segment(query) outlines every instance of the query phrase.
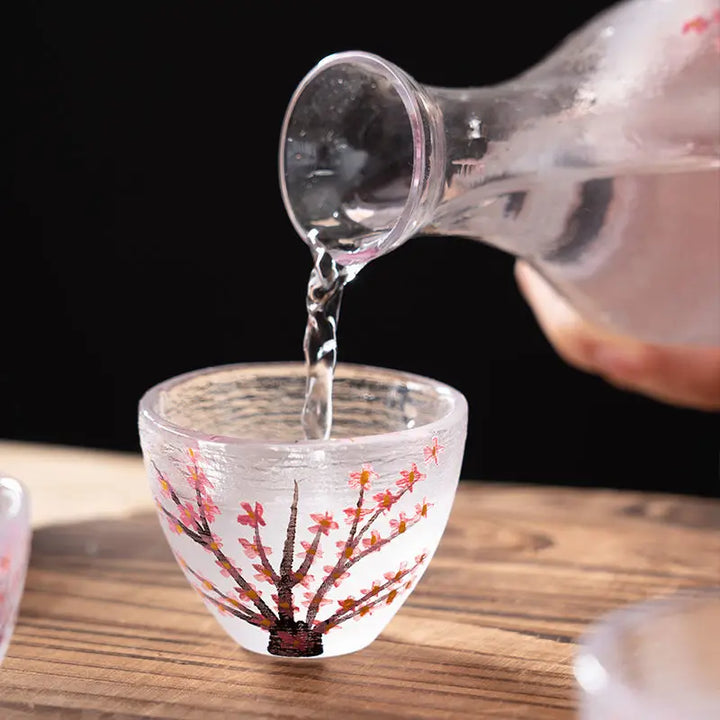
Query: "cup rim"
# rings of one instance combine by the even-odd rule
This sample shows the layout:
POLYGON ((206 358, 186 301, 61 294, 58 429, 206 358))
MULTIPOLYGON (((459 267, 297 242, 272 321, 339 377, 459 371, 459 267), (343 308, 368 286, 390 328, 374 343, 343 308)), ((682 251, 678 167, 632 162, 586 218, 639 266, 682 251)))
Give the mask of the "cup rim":
POLYGON ((200 441, 207 446, 236 446, 246 448, 258 447, 285 450, 303 448, 320 449, 345 445, 355 445, 360 442, 378 444, 398 442, 399 437, 409 441, 418 435, 425 434, 430 425, 439 429, 444 426, 449 427, 467 417, 468 407, 466 398, 460 391, 445 383, 423 375, 396 369, 353 363, 337 363, 335 377, 342 377, 346 374, 359 374, 366 370, 381 374, 393 379, 430 388, 451 401, 448 411, 429 423, 384 433, 324 439, 300 439, 289 441, 265 441, 226 435, 218 435, 192 429, 169 420, 156 410, 156 403, 161 393, 194 378, 236 370, 280 372, 284 369, 302 375, 305 371, 305 363, 297 361, 260 361, 255 362, 223 364, 206 367, 179 374, 162 381, 149 388, 141 397, 138 408, 139 421, 144 420, 164 432, 172 434, 190 443, 200 441))

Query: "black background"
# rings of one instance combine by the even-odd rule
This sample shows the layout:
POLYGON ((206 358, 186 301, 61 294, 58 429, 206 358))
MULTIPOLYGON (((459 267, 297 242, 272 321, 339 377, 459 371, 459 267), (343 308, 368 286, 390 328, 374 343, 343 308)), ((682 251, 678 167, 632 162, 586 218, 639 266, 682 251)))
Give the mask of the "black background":
MULTIPOLYGON (((362 49, 385 56, 423 83, 445 86, 481 86, 503 81, 540 60, 572 30, 611 3, 594 0, 580 3, 249 3, 203 2, 26 2, 11 4, 11 83, 5 108, 11 122, 10 187, 2 245, 3 331, 0 358, 0 437, 137 451, 136 412, 138 398, 148 386, 173 374, 209 365, 260 360, 300 360, 310 253, 292 228, 281 203, 277 173, 278 139, 284 111, 297 83, 318 60, 335 50, 362 49)), ((716 495, 718 472, 718 415, 669 407, 622 391, 568 367, 553 353, 515 287, 511 257, 470 240, 417 238, 366 268, 346 290, 339 329, 341 361, 403 368, 448 382, 467 394, 471 412, 464 476, 486 480, 630 487, 716 495)))

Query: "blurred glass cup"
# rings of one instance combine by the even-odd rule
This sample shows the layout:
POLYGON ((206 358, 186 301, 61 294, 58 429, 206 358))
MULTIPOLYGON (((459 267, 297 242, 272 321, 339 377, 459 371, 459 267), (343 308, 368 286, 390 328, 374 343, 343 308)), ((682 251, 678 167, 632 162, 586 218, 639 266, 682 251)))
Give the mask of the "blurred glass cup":
POLYGON ((5 656, 15 625, 24 586, 30 552, 31 531, 30 524, 29 502, 27 492, 21 483, 14 478, 0 474, 0 664, 5 656))
POLYGON ((575 676, 581 689, 580 720, 720 720, 720 589, 705 589, 696 592, 680 593, 619 609, 602 618, 582 639, 574 665, 575 676))

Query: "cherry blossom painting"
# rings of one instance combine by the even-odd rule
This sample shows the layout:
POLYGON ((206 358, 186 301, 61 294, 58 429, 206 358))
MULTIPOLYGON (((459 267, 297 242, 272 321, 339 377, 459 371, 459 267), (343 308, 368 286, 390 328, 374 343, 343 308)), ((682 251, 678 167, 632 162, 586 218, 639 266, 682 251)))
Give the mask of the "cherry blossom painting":
POLYGON ((360 463, 346 474, 344 498, 353 498, 340 507, 302 507, 302 487, 296 480, 287 494, 284 517, 269 516, 263 503, 252 497, 241 498, 234 509, 217 507, 214 486, 204 469, 204 460, 199 450, 186 448, 182 477, 175 478, 152 462, 157 507, 173 552, 188 579, 204 601, 226 625, 243 624, 266 634, 266 652, 273 656, 303 658, 323 656, 325 639, 349 624, 369 623, 373 616, 400 604, 418 581, 443 529, 429 534, 425 547, 422 527, 434 511, 435 501, 422 492, 429 474, 437 471, 440 484, 443 444, 435 437, 389 476, 382 477, 370 462, 360 463), (393 551, 394 546, 411 533, 417 536, 409 557, 393 551), (276 541, 270 543, 265 537, 273 528, 276 541), (226 518, 221 531, 216 528, 220 515, 226 518), (364 566, 373 566, 370 576, 364 566))

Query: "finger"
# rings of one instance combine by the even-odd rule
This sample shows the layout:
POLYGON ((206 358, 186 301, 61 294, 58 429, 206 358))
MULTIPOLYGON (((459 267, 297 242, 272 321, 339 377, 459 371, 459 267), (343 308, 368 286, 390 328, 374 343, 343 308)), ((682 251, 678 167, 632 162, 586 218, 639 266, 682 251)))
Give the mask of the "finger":
POLYGON ((516 266, 516 277, 520 288, 546 337, 559 355, 572 366, 600 376, 620 388, 640 393, 666 403, 704 410, 720 410, 720 348, 662 346, 642 343, 631 338, 614 335, 585 321, 540 275, 525 263, 519 262, 516 266))

